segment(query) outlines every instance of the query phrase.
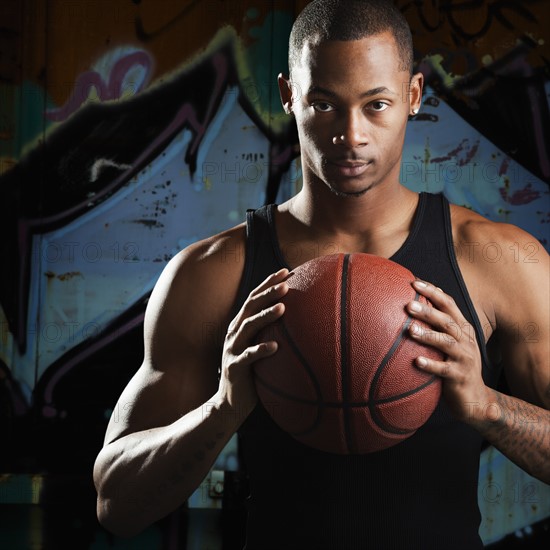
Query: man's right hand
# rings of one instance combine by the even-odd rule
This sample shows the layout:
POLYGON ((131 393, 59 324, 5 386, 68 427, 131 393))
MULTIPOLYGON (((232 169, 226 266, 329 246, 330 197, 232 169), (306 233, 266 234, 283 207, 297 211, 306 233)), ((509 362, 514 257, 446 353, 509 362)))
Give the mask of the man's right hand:
POLYGON ((233 320, 231 314, 244 268, 245 229, 244 224, 219 236, 192 245, 172 259, 163 272, 149 300, 144 323, 145 360, 121 395, 114 409, 125 413, 112 416, 106 434, 104 447, 98 455, 94 468, 94 479, 98 493, 98 517, 103 526, 117 535, 131 536, 181 505, 201 483, 220 452, 257 403, 252 370, 253 363, 276 352, 277 344, 272 341, 258 341, 258 332, 283 315, 284 306, 279 300, 289 291, 285 281, 290 273, 285 269, 273 274, 252 291, 233 320), (223 327, 222 331, 209 332, 209 327, 223 327), (237 251, 232 257, 225 254, 226 250, 237 251))
POLYGON ((284 312, 284 304, 279 301, 288 291, 288 286, 285 281, 289 276, 289 271, 285 268, 271 275, 251 292, 238 313, 230 324, 225 339, 222 360, 220 382, 218 394, 221 401, 234 410, 238 409, 244 418, 252 411, 258 399, 254 385, 252 367, 256 361, 274 354, 277 349, 277 342, 270 340, 257 342, 259 332, 281 317, 284 312))

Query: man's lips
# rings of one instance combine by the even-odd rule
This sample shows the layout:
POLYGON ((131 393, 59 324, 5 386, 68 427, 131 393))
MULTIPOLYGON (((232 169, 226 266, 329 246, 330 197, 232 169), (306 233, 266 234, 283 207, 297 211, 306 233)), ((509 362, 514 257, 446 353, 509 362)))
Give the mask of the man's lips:
POLYGON ((341 175, 351 177, 358 176, 364 173, 368 169, 371 164, 371 161, 365 160, 335 160, 330 162, 336 169, 341 175))

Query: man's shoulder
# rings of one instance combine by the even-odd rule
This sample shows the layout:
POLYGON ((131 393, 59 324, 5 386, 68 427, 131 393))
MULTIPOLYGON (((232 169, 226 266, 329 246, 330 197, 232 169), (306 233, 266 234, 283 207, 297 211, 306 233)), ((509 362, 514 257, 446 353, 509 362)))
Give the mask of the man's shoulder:
POLYGON ((484 311, 491 325, 497 328, 506 337, 517 338, 517 326, 528 327, 533 323, 544 325, 544 315, 547 319, 549 258, 544 246, 531 234, 512 224, 492 221, 466 208, 452 205, 451 210, 452 227, 455 253, 462 273, 474 303, 478 305, 478 312, 484 311))
POLYGON ((542 243, 531 234, 512 224, 492 221, 466 208, 452 205, 451 210, 451 218, 455 252, 460 266, 467 280, 476 282, 473 286, 482 290, 484 295, 488 296, 498 310, 498 304, 509 305, 515 296, 525 295, 526 291, 548 284, 549 257, 542 243))
POLYGON ((221 322, 226 320, 230 314, 237 295, 244 266, 246 235, 245 225, 241 224, 218 234, 196 242, 187 247, 174 256, 166 266, 157 282, 150 301, 153 310, 172 312, 174 318, 179 318, 183 311, 198 321, 203 317, 221 322))
POLYGON ((189 277, 194 275, 200 278, 222 271, 226 274, 230 271, 243 269, 246 244, 246 229, 244 223, 217 234, 193 243, 178 253, 171 261, 174 270, 179 274, 189 277))
POLYGON ((502 256, 512 254, 516 251, 516 255, 521 254, 527 254, 532 251, 541 249, 542 245, 537 239, 519 227, 509 223, 493 221, 467 208, 451 204, 451 221, 455 247, 463 247, 472 249, 478 249, 483 255, 483 251, 491 253, 500 259, 507 260, 502 256))

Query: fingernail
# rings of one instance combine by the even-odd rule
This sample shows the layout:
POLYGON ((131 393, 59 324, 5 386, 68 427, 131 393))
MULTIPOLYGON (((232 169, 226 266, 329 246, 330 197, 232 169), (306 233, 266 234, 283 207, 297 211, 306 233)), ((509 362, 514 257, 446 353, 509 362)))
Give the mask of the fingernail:
POLYGON ((409 306, 410 310, 415 312, 419 312, 423 309, 422 308, 421 304, 417 301, 412 301, 409 306))
POLYGON ((418 357, 417 360, 417 364, 422 367, 427 366, 428 362, 426 358, 422 357, 418 357))
POLYGON ((427 287, 427 284, 424 282, 420 280, 415 280, 413 284, 418 287, 424 288, 427 287))

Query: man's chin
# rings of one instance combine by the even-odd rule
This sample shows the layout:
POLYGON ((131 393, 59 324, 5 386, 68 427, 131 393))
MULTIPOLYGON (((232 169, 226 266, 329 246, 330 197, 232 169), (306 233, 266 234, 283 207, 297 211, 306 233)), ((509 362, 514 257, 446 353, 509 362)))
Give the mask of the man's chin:
POLYGON ((357 198, 362 196, 366 194, 374 185, 369 185, 365 187, 359 189, 346 191, 344 190, 338 189, 327 183, 328 187, 333 194, 341 198, 357 198))

